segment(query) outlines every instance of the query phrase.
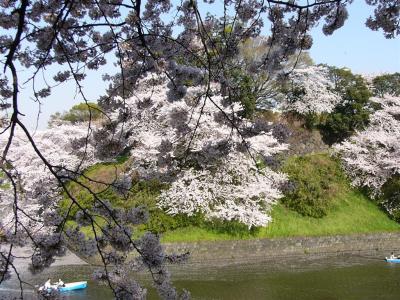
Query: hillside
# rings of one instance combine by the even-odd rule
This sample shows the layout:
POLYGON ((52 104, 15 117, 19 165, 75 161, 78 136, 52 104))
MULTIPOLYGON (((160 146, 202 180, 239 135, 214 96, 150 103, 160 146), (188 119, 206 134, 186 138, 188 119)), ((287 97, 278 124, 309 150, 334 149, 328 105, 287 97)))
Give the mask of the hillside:
MULTIPOLYGON (((125 230, 135 239, 147 231, 162 235, 164 241, 177 241, 344 234, 371 232, 396 231, 400 229, 397 223, 400 209, 399 190, 399 121, 400 101, 398 96, 386 93, 376 86, 348 70, 320 65, 296 69, 290 76, 291 84, 282 85, 275 96, 277 103, 273 110, 259 107, 249 88, 241 97, 230 102, 219 90, 218 83, 208 86, 189 84, 180 101, 170 101, 171 93, 166 76, 144 77, 136 86, 137 95, 128 99, 116 98, 112 106, 107 108, 93 103, 74 106, 69 112, 53 115, 49 129, 37 134, 39 148, 54 166, 52 172, 57 174, 59 181, 55 180, 24 138, 14 141, 15 151, 9 155, 15 161, 14 168, 24 174, 19 178, 27 190, 22 197, 32 211, 44 205, 44 209, 37 211, 38 216, 55 228, 68 229, 70 238, 82 231, 89 237, 118 234, 119 222, 126 223, 125 230), (91 120, 92 131, 88 131, 86 125, 91 120), (203 97, 205 87, 209 97, 203 97), (57 139, 52 138, 52 133, 57 133, 57 139), (56 148, 64 154, 57 155, 56 148)), ((10 182, 2 179, 0 191, 3 195, 3 206, 12 195, 10 182)))
MULTIPOLYGON (((288 201, 284 198, 274 205, 271 212, 272 220, 268 226, 253 228, 249 231, 247 227, 235 222, 210 222, 200 215, 189 217, 182 215, 170 216, 156 206, 156 199, 160 192, 165 187, 156 181, 138 182, 133 185, 129 194, 122 196, 115 191, 106 190, 101 194, 112 200, 112 204, 126 209, 132 207, 143 205, 150 211, 150 221, 145 226, 141 226, 135 234, 137 236, 148 230, 156 233, 160 233, 164 242, 189 242, 193 241, 268 238, 299 236, 319 236, 400 231, 400 225, 393 220, 379 207, 377 203, 361 192, 351 187, 348 180, 341 169, 339 160, 332 158, 327 152, 318 154, 294 155, 286 158, 286 171, 290 167, 289 173, 302 173, 303 184, 309 184, 308 188, 314 189, 313 200, 318 200, 316 192, 320 188, 321 202, 302 203, 314 210, 317 206, 326 209, 325 214, 321 217, 308 216, 286 206, 288 201)), ((121 161, 115 164, 99 164, 87 170, 84 175, 96 181, 113 182, 122 171, 127 161, 121 161)), ((70 189, 89 207, 91 202, 89 193, 86 192, 72 184, 70 189)), ((105 186, 94 184, 90 186, 95 191, 100 192, 105 186)), ((61 203, 62 210, 66 210, 70 202, 66 199, 61 203)), ((92 236, 91 227, 83 227, 83 231, 92 236)), ((76 222, 72 219, 67 223, 71 226, 76 226, 76 222)))

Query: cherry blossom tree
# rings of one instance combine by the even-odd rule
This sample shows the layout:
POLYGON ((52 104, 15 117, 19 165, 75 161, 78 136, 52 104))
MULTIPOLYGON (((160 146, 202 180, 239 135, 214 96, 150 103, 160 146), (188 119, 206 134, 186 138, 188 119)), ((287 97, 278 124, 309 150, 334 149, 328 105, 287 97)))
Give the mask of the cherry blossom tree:
POLYGON ((343 101, 342 97, 335 91, 335 84, 330 74, 330 70, 328 66, 321 65, 319 66, 311 66, 304 68, 295 69, 289 76, 289 79, 283 94, 279 96, 282 98, 280 107, 284 111, 291 111, 301 115, 328 113, 332 112, 336 105, 343 101))
MULTIPOLYGON (((18 190, 19 200, 22 206, 17 208, 23 212, 22 217, 35 216, 40 216, 36 211, 41 208, 37 200, 50 201, 50 203, 43 203, 45 206, 57 204, 57 201, 52 201, 49 199, 57 199, 60 193, 57 180, 51 173, 38 155, 25 134, 22 130, 17 129, 13 140, 11 146, 13 150, 7 157, 7 163, 13 167, 6 171, 12 176, 10 179, 18 190), (42 192, 43 186, 46 186, 47 197, 44 199, 39 196, 42 192)), ((94 148, 91 136, 85 123, 75 126, 68 124, 59 124, 46 130, 38 131, 34 135, 35 141, 35 145, 42 155, 46 157, 50 163, 58 166, 57 173, 61 177, 68 170, 73 173, 78 174, 83 170, 97 161, 94 154, 94 148)), ((11 188, 0 190, 3 205, 12 205, 14 198, 11 188)), ((13 222, 7 218, 15 218, 15 212, 7 216, 2 220, 5 225, 13 222)), ((4 148, 8 140, 6 135, 0 135, 0 145, 4 148)))
POLYGON ((346 171, 349 176, 352 180, 352 184, 356 186, 365 187, 371 190, 372 195, 378 195, 384 183, 393 176, 400 173, 400 147, 399 143, 400 133, 400 124, 399 120, 400 112, 400 98, 393 96, 387 95, 383 98, 371 98, 382 107, 370 116, 370 125, 363 131, 359 132, 355 135, 342 143, 335 145, 335 149, 339 153, 346 171))
MULTIPOLYGON (((269 129, 255 134, 244 130, 251 126, 242 116, 227 112, 243 100, 238 95, 237 82, 246 83, 250 75, 260 69, 265 75, 259 89, 248 86, 249 99, 257 98, 260 91, 268 90, 269 82, 285 80, 290 72, 287 62, 312 46, 310 30, 322 20, 324 33, 329 35, 342 26, 348 16, 346 8, 353 0, 328 0, 311 2, 266 0, 224 1, 221 14, 202 14, 199 3, 192 0, 175 3, 163 0, 135 1, 112 0, 76 1, 32 0, 0 0, 0 25, 3 30, 0 36, 0 52, 2 56, 3 74, 0 80, 1 109, 7 113, 2 120, 2 151, 0 159, 0 168, 11 187, 13 217, 11 229, 6 232, 0 253, 0 283, 13 271, 18 277, 18 271, 13 262, 13 248, 29 238, 33 244, 32 267, 38 271, 51 264, 55 255, 62 255, 65 235, 76 240, 82 249, 94 249, 101 257, 105 268, 96 276, 106 280, 117 299, 139 299, 145 297, 145 292, 134 279, 115 272, 125 270, 122 263, 145 266, 152 275, 160 296, 167 299, 175 299, 179 296, 170 283, 170 277, 164 265, 166 261, 179 261, 181 257, 165 255, 157 237, 148 233, 139 240, 132 240, 132 225, 146 221, 141 211, 124 211, 113 207, 94 193, 96 212, 86 210, 68 190, 65 181, 76 180, 83 167, 95 161, 91 153, 94 144, 98 159, 110 159, 134 139, 130 108, 126 103, 130 97, 135 97, 138 80, 151 73, 163 74, 167 81, 168 100, 175 104, 164 109, 175 108, 177 116, 173 137, 194 136, 178 152, 183 153, 183 166, 194 156, 201 156, 203 149, 213 151, 217 144, 213 141, 206 147, 207 138, 195 139, 202 132, 199 126, 184 123, 183 100, 192 87, 200 89, 199 106, 205 108, 194 114, 202 116, 213 104, 221 113, 219 117, 231 126, 232 135, 229 139, 226 158, 232 158, 232 162, 250 157, 257 163, 256 153, 265 156, 263 149, 281 150, 282 145, 277 144, 269 129), (49 96, 54 88, 67 82, 73 82, 79 95, 86 104, 90 103, 83 89, 86 70, 98 70, 113 61, 119 70, 117 75, 103 77, 112 80, 108 92, 99 102, 103 114, 111 116, 109 121, 95 131, 92 138, 90 109, 84 146, 79 142, 72 147, 82 151, 70 150, 70 140, 60 136, 63 154, 56 157, 45 145, 55 137, 45 138, 46 133, 37 134, 43 138, 43 144, 28 130, 21 117, 19 89, 23 86, 32 88, 31 96, 36 103, 49 96), (94 238, 89 240, 78 232, 69 232, 50 215, 34 222, 53 224, 50 234, 34 234, 20 219, 24 213, 21 192, 29 189, 29 175, 32 170, 19 164, 20 157, 14 156, 14 144, 36 154, 35 164, 46 167, 41 176, 47 180, 50 173, 59 187, 80 210, 81 222, 92 226, 94 238), (259 36, 262 29, 268 25, 271 33, 267 41, 268 51, 258 60, 243 68, 243 60, 236 59, 240 46, 247 39, 259 36), (125 254, 130 251, 139 252, 139 260, 128 262, 125 254), (100 215, 108 222, 103 226, 97 223, 95 215, 100 215), (266 142, 271 147, 259 148, 259 142, 266 142), (57 72, 51 75, 50 66, 57 66, 57 72), (30 145, 23 146, 19 140, 28 141, 30 145), (239 145, 245 149, 233 153, 239 145), (237 80, 237 70, 244 70, 237 80), (113 116, 113 111, 117 111, 119 116, 113 116), (214 100, 213 94, 221 95, 214 100)), ((367 1, 377 9, 366 24, 373 30, 382 29, 387 38, 394 38, 399 32, 399 0, 367 1)), ((265 169, 268 180, 260 178, 256 170, 243 181, 252 184, 259 180, 271 187, 263 190, 265 201, 269 204, 280 195, 271 185, 277 175, 265 169)), ((160 147, 170 148, 168 141, 163 143, 151 133, 149 141, 160 147)), ((217 141, 226 140, 226 127, 216 129, 217 141)), ((131 152, 146 150, 143 131, 137 138, 143 144, 131 152)), ((147 145, 152 150, 147 154, 150 162, 159 151, 147 145)), ((249 219, 248 224, 265 223, 259 217, 249 219)), ((54 128, 55 133, 66 134, 67 127, 54 128)), ((205 179, 213 174, 211 169, 203 168, 205 179)), ((233 194, 245 196, 234 183, 233 194)), ((186 166, 185 170, 195 176, 199 171, 186 166)), ((211 8, 216 4, 211 0, 206 0, 203 4, 211 8)), ((237 213, 228 212, 227 218, 239 218, 237 213)), ((142 107, 148 105, 148 99, 139 99, 142 107)), ((223 215, 227 206, 221 205, 218 211, 223 215)), ((247 201, 257 209, 260 202, 247 201)), ((251 168, 248 163, 240 163, 242 168, 251 168)), ((43 184, 42 194, 49 193, 43 184)), ((234 174, 238 169, 227 167, 234 174)), ((36 219, 31 214, 27 219, 36 219)), ((61 147, 49 143, 57 149, 61 147)))
POLYGON ((219 94, 219 88, 216 84, 206 87, 189 87, 181 101, 170 101, 167 77, 154 76, 138 81, 135 96, 125 100, 121 98, 116 101, 125 102, 122 109, 114 111, 110 118, 117 122, 124 111, 124 119, 128 115, 127 120, 119 124, 114 134, 121 135, 124 131, 128 136, 123 147, 132 148, 130 155, 133 159, 131 169, 145 179, 157 178, 171 184, 171 188, 161 193, 159 206, 166 209, 171 214, 183 213, 189 215, 202 212, 207 218, 219 218, 223 220, 237 220, 250 226, 265 226, 269 218, 266 212, 272 203, 282 195, 278 187, 285 182, 285 176, 274 172, 267 167, 262 170, 257 170, 257 160, 262 161, 279 153, 287 148, 273 125, 260 119, 255 121, 239 117, 244 107, 239 103, 231 103, 219 94))
POLYGON ((371 104, 369 100, 371 93, 366 81, 362 76, 353 74, 349 69, 324 66, 314 66, 303 69, 295 70, 289 75, 289 79, 283 89, 283 95, 279 95, 283 100, 281 106, 283 110, 294 114, 305 120, 305 125, 310 128, 318 128, 322 134, 323 138, 326 143, 331 145, 341 141, 350 136, 357 130, 362 130, 369 123, 369 115, 371 111, 371 104))

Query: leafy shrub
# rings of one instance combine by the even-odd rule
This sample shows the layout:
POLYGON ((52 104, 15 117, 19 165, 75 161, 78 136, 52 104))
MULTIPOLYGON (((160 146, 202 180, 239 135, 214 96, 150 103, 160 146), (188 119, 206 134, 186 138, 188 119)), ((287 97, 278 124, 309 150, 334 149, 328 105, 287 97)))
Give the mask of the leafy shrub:
MULTIPOLYGON (((156 206, 156 200, 162 189, 166 188, 166 185, 161 183, 157 180, 153 180, 143 181, 134 179, 128 193, 121 194, 114 188, 108 188, 103 191, 104 186, 100 186, 96 183, 80 178, 85 185, 89 186, 93 191, 98 192, 97 196, 100 199, 109 201, 115 207, 126 209, 139 206, 143 206, 150 211, 150 219, 148 223, 140 227, 144 230, 156 233, 160 233, 191 225, 198 226, 205 221, 203 216, 194 216, 190 217, 182 215, 174 216, 169 215, 165 212, 156 206)), ((115 178, 115 168, 120 165, 113 163, 103 163, 91 167, 86 170, 85 175, 96 180, 100 180, 104 182, 112 182, 115 178)), ((95 203, 93 195, 75 182, 68 182, 68 189, 83 208, 92 209, 95 203)), ((76 215, 79 210, 78 206, 74 204, 71 206, 71 201, 66 195, 63 200, 59 203, 59 209, 63 215, 69 212, 69 220, 75 220, 76 215)))
POLYGON ((315 113, 308 113, 307 115, 303 116, 304 124, 304 125, 307 129, 311 130, 315 128, 319 128, 322 124, 326 124, 329 114, 327 113, 323 113, 319 114, 315 113))
POLYGON ((148 223, 145 227, 145 229, 154 233, 162 233, 180 228, 183 228, 193 226, 219 233, 224 233, 240 237, 257 234, 259 227, 251 227, 249 230, 248 226, 238 221, 234 220, 229 221, 217 219, 207 220, 203 214, 199 213, 189 216, 182 214, 172 216, 158 208, 154 208, 150 210, 150 219, 148 223))
POLYGON ((339 162, 327 154, 310 154, 310 155, 290 157, 283 166, 282 171, 288 174, 290 181, 294 184, 294 188, 288 189, 285 193, 285 197, 281 200, 283 204, 289 208, 294 210, 303 215, 318 218, 325 216, 332 205, 335 198, 343 189, 347 187, 344 175, 341 169, 339 162))
POLYGON ((150 216, 149 221, 145 226, 145 230, 148 231, 155 233, 164 233, 164 232, 176 229, 180 227, 179 222, 177 222, 176 218, 170 215, 166 214, 163 210, 156 208, 151 210, 150 211, 150 216))
POLYGON ((249 229, 247 225, 235 220, 228 221, 219 219, 207 220, 203 214, 197 214, 190 216, 181 214, 173 216, 171 216, 159 209, 157 209, 150 212, 151 217, 149 222, 144 229, 156 233, 161 233, 191 226, 201 228, 218 233, 223 233, 238 237, 254 235, 259 231, 259 227, 252 227, 249 229))
POLYGON ((380 199, 379 199, 381 203, 386 209, 393 218, 395 220, 400 223, 400 175, 395 175, 397 176, 394 176, 385 183, 382 187, 382 195, 380 199))
MULTIPOLYGON (((116 179, 116 175, 120 176, 123 168, 123 164, 108 162, 110 163, 104 163, 96 164, 86 169, 83 176, 76 178, 77 181, 91 189, 95 194, 96 192, 99 199, 106 200, 113 204, 122 205, 126 202, 126 197, 122 197, 112 188, 104 184, 96 182, 97 181, 112 184, 116 179), (89 180, 90 177, 93 181, 89 180)), ((67 183, 67 188, 69 192, 79 203, 83 208, 87 208, 89 209, 93 207, 95 201, 92 193, 76 182, 71 181, 67 183)), ((76 213, 79 209, 77 205, 73 204, 70 210, 71 203, 72 203, 71 199, 64 193, 64 197, 59 204, 59 209, 62 214, 66 214, 69 210, 69 218, 74 220, 76 213)))
POLYGON ((157 208, 150 211, 150 220, 148 224, 146 224, 146 230, 156 233, 161 233, 173 230, 190 226, 204 227, 206 223, 204 216, 200 214, 192 215, 194 216, 189 216, 181 214, 173 216, 169 215, 161 209, 157 208))
POLYGON ((129 152, 130 148, 126 148, 121 154, 116 157, 115 158, 116 163, 120 164, 124 163, 129 160, 129 152))

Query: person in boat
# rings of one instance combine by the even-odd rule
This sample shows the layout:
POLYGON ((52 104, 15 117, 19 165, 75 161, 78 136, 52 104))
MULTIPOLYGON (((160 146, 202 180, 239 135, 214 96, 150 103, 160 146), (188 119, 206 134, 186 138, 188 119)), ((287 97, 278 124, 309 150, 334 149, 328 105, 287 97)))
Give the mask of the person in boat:
POLYGON ((49 277, 48 280, 45 282, 44 287, 44 288, 49 289, 51 288, 51 280, 49 277))
POLYGON ((57 285, 61 287, 65 287, 65 283, 60 279, 59 278, 57 285))
POLYGON ((397 258, 394 254, 394 252, 391 252, 390 259, 396 259, 397 258))

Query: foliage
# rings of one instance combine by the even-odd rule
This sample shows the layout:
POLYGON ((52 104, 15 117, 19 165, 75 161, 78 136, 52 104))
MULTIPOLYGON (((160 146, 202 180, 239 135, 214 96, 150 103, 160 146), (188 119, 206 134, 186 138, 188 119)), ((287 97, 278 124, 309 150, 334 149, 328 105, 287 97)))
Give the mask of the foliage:
POLYGON ((328 115, 324 123, 320 125, 321 132, 326 142, 329 144, 340 142, 349 137, 357 130, 361 130, 368 126, 370 111, 368 102, 371 94, 365 82, 361 76, 352 74, 350 70, 345 69, 331 68, 331 75, 335 84, 335 92, 337 92, 343 100, 335 106, 334 110, 328 115))
POLYGON ((250 75, 245 74, 239 70, 234 70, 231 75, 234 86, 231 100, 234 102, 240 102, 243 108, 243 112, 241 114, 243 117, 248 118, 252 117, 256 109, 257 95, 256 96, 255 86, 256 84, 250 75))
POLYGON ((200 228, 206 231, 214 232, 217 235, 227 235, 240 238, 247 236, 253 235, 259 231, 259 227, 253 227, 249 230, 247 225, 235 220, 224 220, 218 219, 208 220, 204 215, 200 214, 189 216, 182 214, 172 216, 159 209, 150 211, 150 219, 144 229, 158 234, 162 233, 164 235, 174 231, 181 230, 185 228, 200 228))
POLYGON ((376 0, 366 0, 366 3, 370 5, 377 5, 374 11, 374 15, 369 17, 366 22, 366 26, 371 29, 376 31, 380 29, 383 30, 384 36, 387 38, 394 38, 400 34, 399 12, 398 7, 398 1, 376 0))
POLYGON ((227 156, 221 163, 217 173, 207 170, 198 171, 191 169, 182 173, 172 185, 170 189, 163 192, 160 196, 159 205, 172 215, 183 213, 190 216, 196 213, 202 213, 209 219, 217 218, 224 220, 235 220, 246 224, 249 228, 253 226, 264 226, 270 219, 267 213, 272 203, 281 196, 281 192, 276 186, 280 182, 284 182, 285 177, 267 168, 261 171, 256 169, 253 164, 237 154, 235 157, 231 155, 227 156))
POLYGON ((90 102, 88 103, 81 103, 73 106, 69 111, 62 114, 58 113, 55 114, 50 117, 50 125, 57 120, 61 120, 69 122, 73 124, 84 122, 95 121, 101 118, 103 114, 100 107, 97 103, 90 102))
POLYGON ((387 93, 387 95, 396 96, 400 96, 400 73, 394 73, 392 74, 386 74, 374 77, 372 81, 374 95, 383 98, 387 93))
POLYGON ((288 159, 283 166, 283 171, 287 173, 290 181, 294 184, 294 187, 285 193, 285 197, 281 199, 283 204, 303 215, 318 218, 326 216, 333 203, 334 199, 341 193, 341 188, 345 185, 343 184, 344 178, 339 163, 327 154, 311 154, 304 156, 295 156, 288 159))
MULTIPOLYGON (((156 198, 161 191, 165 187, 156 180, 148 181, 133 181, 129 178, 130 183, 121 193, 118 189, 118 183, 125 176, 126 170, 126 163, 100 163, 92 166, 85 170, 82 175, 75 180, 68 182, 66 188, 67 192, 74 197, 82 208, 89 209, 93 208, 96 201, 96 197, 106 200, 116 208, 129 209, 134 207, 145 206, 150 209, 155 207, 156 198)), ((78 211, 81 210, 70 198, 65 192, 59 207, 63 216, 69 209, 68 218, 74 220, 78 211)))

